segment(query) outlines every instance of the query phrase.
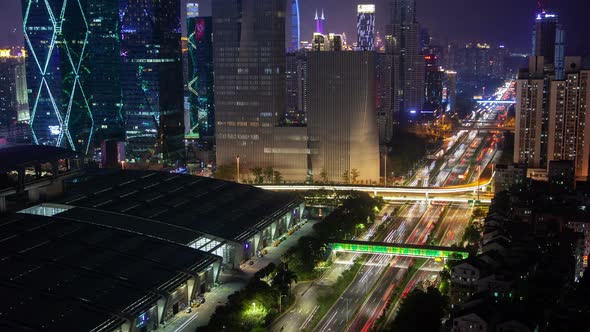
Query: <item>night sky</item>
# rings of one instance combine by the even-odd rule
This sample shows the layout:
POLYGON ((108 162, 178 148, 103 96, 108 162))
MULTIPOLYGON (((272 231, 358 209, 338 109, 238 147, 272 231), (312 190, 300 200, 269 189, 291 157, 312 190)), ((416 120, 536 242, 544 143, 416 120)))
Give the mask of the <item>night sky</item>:
MULTIPOLYGON (((530 51, 532 22, 537 9, 536 0, 418 0, 418 21, 430 30, 433 37, 442 42, 449 40, 462 42, 481 41, 506 44, 510 48, 516 51, 526 52, 530 51)), ((356 3, 375 3, 377 12, 377 28, 383 36, 387 15, 387 4, 389 0, 360 1, 344 0, 300 0, 301 12, 302 40, 310 40, 314 25, 313 19, 315 8, 324 8, 327 20, 325 25, 328 32, 346 33, 350 41, 356 40, 355 24, 356 16, 356 3)), ((582 33, 590 30, 590 25, 586 21, 590 8, 590 0, 544 0, 545 7, 557 13, 565 27, 567 35, 567 54, 590 54, 590 33, 582 33)), ((22 16, 20 6, 21 0, 0 0, 0 45, 22 45, 22 16)), ((208 14, 209 6, 203 2, 201 14, 208 14)), ((204 0, 204 2, 216 0, 204 0)))

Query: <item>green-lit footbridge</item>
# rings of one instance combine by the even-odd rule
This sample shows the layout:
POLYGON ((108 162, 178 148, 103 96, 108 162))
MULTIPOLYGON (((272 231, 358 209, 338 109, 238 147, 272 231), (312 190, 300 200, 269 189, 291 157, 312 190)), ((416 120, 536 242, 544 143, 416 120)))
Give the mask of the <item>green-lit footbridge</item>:
POLYGON ((353 241, 342 241, 338 242, 330 243, 329 246, 334 252, 347 252, 369 254, 379 254, 403 256, 409 257, 430 258, 460 259, 464 259, 468 257, 468 252, 459 248, 405 244, 375 242, 353 241))

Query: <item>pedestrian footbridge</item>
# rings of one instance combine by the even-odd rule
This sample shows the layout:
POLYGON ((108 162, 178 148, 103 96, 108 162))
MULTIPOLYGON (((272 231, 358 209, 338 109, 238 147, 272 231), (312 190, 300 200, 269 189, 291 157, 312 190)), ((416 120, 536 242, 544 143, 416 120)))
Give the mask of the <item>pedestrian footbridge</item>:
POLYGON ((334 252, 346 252, 368 254, 380 254, 400 256, 422 258, 464 259, 468 257, 468 251, 460 248, 456 248, 437 246, 418 245, 408 244, 403 244, 376 242, 355 241, 340 241, 338 242, 330 243, 329 246, 334 252))

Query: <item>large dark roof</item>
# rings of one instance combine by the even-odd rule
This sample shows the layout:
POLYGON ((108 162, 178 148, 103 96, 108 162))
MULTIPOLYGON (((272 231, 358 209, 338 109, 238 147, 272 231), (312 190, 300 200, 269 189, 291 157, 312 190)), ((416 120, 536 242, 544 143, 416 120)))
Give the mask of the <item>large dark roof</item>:
MULTIPOLYGON (((168 228, 166 238, 175 242, 184 243, 194 234, 206 234, 222 239, 237 242, 243 242, 270 224, 273 220, 286 213, 303 201, 292 193, 279 193, 263 190, 252 186, 202 177, 151 171, 116 171, 96 170, 67 184, 65 197, 56 203, 91 209, 99 223, 107 222, 112 226, 118 223, 120 227, 144 233, 160 233, 159 229, 168 228), (106 211, 113 217, 103 218, 98 216, 106 211)), ((64 213, 64 217, 75 219, 83 219, 89 216, 88 210, 73 209, 64 213)))
POLYGON ((15 145, 6 147, 0 148, 0 173, 14 170, 20 167, 26 167, 33 166, 49 162, 57 159, 81 156, 81 154, 77 152, 63 148, 51 146, 39 145, 15 145))
POLYGON ((92 224, 65 219, 57 215, 50 217, 25 214, 17 214, 0 221, 0 293, 4 298, 0 303, 0 329, 4 326, 9 330, 86 331, 112 330, 124 322, 125 318, 132 319, 152 306, 161 295, 174 290, 188 279, 209 267, 217 258, 194 249, 140 234, 92 224))

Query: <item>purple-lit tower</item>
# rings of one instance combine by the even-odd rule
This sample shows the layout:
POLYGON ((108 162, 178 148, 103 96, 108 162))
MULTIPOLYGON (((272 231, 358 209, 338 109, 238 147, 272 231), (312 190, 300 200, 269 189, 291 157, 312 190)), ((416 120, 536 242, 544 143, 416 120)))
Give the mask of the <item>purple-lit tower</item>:
POLYGON ((316 8, 315 17, 315 23, 316 27, 315 32, 317 33, 324 34, 324 24, 325 18, 323 9, 322 8, 321 17, 318 17, 318 13, 316 8))

